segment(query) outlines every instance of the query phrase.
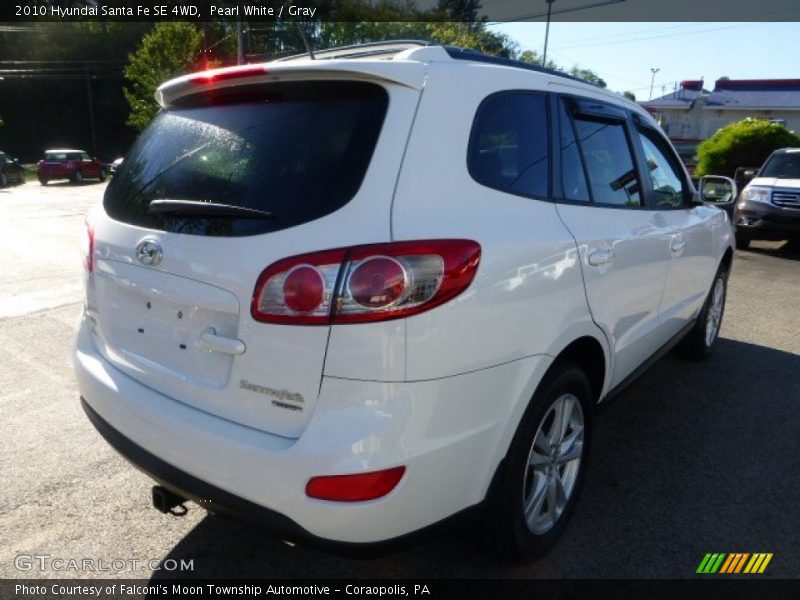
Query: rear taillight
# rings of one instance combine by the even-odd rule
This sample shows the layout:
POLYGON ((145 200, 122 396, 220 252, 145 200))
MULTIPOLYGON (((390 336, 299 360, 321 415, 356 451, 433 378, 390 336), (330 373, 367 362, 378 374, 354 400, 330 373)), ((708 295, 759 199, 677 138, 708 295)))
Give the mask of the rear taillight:
POLYGON ((373 500, 385 496, 395 488, 405 473, 405 467, 401 466, 381 471, 348 475, 339 475, 314 477, 309 480, 306 487, 306 493, 309 497, 323 500, 345 502, 355 502, 373 500))
POLYGON ((251 313, 254 319, 265 322, 299 324, 336 324, 379 321, 402 317, 423 312, 450 300, 466 289, 474 278, 480 258, 480 244, 467 240, 432 240, 369 245, 302 255, 281 260, 268 267, 259 277, 252 300, 251 313))
POLYGON ((94 259, 95 235, 94 229, 90 215, 86 217, 85 224, 85 232, 81 242, 81 249, 84 267, 88 273, 93 273, 94 259))

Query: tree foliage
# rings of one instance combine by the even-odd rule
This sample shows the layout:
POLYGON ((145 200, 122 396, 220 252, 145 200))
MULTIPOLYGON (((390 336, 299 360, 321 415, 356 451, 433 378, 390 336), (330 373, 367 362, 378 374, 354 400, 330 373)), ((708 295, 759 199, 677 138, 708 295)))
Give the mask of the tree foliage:
POLYGON ((607 86, 606 82, 598 75, 590 69, 580 67, 576 65, 570 69, 569 74, 593 85, 595 85, 601 88, 606 88, 607 86))
POLYGON ((783 125, 762 120, 748 118, 741 121, 730 124, 722 128, 698 147, 698 164, 696 170, 696 176, 719 175, 733 177, 737 167, 756 167, 762 164, 773 150, 789 146, 800 146, 800 139, 783 125))
POLYGON ((139 48, 130 56, 129 63, 125 70, 125 77, 129 83, 123 90, 131 109, 127 122, 131 126, 140 129, 146 126, 158 110, 158 106, 154 98, 155 89, 164 81, 187 72, 199 63, 203 48, 203 34, 194 24, 183 22, 164 22, 156 25, 150 34, 145 35, 139 48))

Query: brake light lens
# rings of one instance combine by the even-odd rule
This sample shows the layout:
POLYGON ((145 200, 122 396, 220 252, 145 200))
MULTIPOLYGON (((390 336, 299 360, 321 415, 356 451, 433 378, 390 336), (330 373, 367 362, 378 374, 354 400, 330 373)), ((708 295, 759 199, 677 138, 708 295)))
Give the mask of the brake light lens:
POLYGON ((357 474, 313 477, 307 484, 306 493, 309 497, 323 500, 343 502, 356 502, 372 500, 385 496, 395 488, 402 478, 406 469, 404 465, 386 470, 374 472, 357 474))
POLYGON ((194 84, 203 84, 262 75, 266 74, 266 68, 262 66, 239 66, 203 72, 192 76, 187 80, 194 84))
POLYGON ((314 325, 381 321, 413 315, 441 305, 463 292, 473 280, 480 260, 480 244, 469 240, 428 240, 359 246, 297 256, 281 260, 268 267, 259 278, 252 298, 251 313, 254 319, 263 322, 314 325))
POLYGON ((260 276, 257 282, 251 306, 251 313, 254 319, 265 322, 315 325, 329 323, 333 297, 340 270, 346 255, 346 250, 341 249, 297 256, 281 260, 268 267, 260 276))
POLYGON ((311 265, 298 265, 290 270, 283 281, 283 292, 285 304, 290 310, 300 313, 311 313, 324 302, 326 282, 322 273, 319 269, 311 265))
POLYGON ((408 289, 408 275, 405 267, 396 259, 386 256, 374 256, 358 263, 352 271, 348 279, 348 291, 353 302, 362 307, 371 309, 380 308, 387 308, 400 300, 408 289))

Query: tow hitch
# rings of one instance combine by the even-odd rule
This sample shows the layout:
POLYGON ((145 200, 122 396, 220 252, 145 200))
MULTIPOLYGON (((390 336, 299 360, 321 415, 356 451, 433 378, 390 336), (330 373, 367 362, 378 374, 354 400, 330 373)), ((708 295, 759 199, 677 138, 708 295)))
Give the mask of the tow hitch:
POLYGON ((152 489, 152 498, 153 506, 162 513, 167 514, 171 514, 175 516, 183 516, 188 513, 188 508, 183 504, 188 500, 161 486, 154 486, 152 489))

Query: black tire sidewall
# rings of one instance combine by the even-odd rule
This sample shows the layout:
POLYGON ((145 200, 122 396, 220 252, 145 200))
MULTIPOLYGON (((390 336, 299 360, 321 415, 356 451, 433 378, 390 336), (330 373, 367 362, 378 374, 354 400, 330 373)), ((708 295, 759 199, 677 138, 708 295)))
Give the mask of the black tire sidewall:
POLYGON ((589 381, 583 372, 569 361, 554 367, 541 383, 522 419, 509 449, 504 480, 500 496, 502 521, 501 528, 505 530, 502 543, 515 559, 528 560, 541 556, 554 545, 567 525, 580 492, 585 475, 591 438, 593 402, 589 381), (575 486, 565 509, 555 526, 544 534, 534 534, 529 530, 525 521, 523 507, 523 487, 530 447, 541 422, 554 401, 564 393, 572 393, 579 399, 584 414, 584 431, 583 454, 575 486))
POLYGON ((735 242, 736 248, 740 250, 744 250, 748 248, 751 241, 750 237, 742 233, 735 233, 735 242))

